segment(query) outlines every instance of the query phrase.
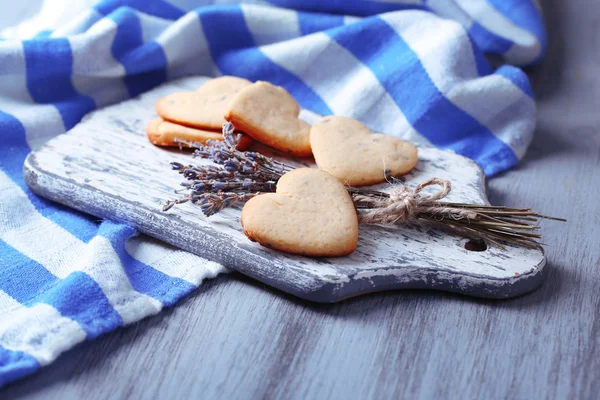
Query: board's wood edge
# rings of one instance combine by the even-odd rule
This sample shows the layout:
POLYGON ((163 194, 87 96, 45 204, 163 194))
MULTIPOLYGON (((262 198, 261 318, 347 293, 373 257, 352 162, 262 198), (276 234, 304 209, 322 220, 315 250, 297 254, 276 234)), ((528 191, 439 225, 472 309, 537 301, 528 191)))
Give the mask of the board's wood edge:
MULTIPOLYGON (((367 278, 352 279, 348 282, 339 283, 322 280, 314 275, 310 290, 300 291, 296 286, 283 284, 279 281, 270 280, 270 285, 304 299, 317 302, 329 303, 343 300, 364 293, 379 291, 406 289, 434 289, 476 297, 489 298, 506 298, 518 296, 534 290, 542 283, 545 273, 546 255, 530 272, 509 278, 495 278, 464 272, 458 273, 454 271, 422 268, 414 269, 409 273, 381 275, 367 278)), ((65 197, 58 198, 49 188, 51 182, 55 188, 58 184, 69 191, 80 190, 94 191, 100 195, 104 195, 95 189, 83 187, 74 182, 44 170, 38 166, 35 160, 36 152, 32 152, 27 157, 23 167, 25 181, 34 193, 83 212, 87 212, 99 218, 107 218, 98 210, 83 209, 82 205, 70 201, 65 197)), ((215 260, 252 277, 263 280, 267 277, 258 270, 236 263, 234 258, 224 255, 221 259, 215 260)), ((208 255, 189 248, 183 243, 154 235, 159 239, 204 257, 208 255)), ((143 233, 149 233, 143 225, 131 220, 124 219, 117 222, 130 224, 143 233)), ((485 183, 485 173, 479 176, 485 183)))
MULTIPOLYGON (((520 275, 513 278, 497 279, 477 277, 467 273, 458 274, 420 268, 412 272, 411 280, 407 281, 392 275, 382 275, 369 278, 356 279, 352 281, 354 288, 358 287, 361 294, 381 291, 414 289, 421 290, 434 290, 460 294, 472 297, 495 299, 508 299, 526 294, 536 289, 542 284, 547 273, 546 268, 547 263, 545 255, 543 259, 530 273, 520 275), (448 275, 443 280, 440 275, 448 275), (476 278, 470 283, 469 278, 476 278)), ((357 295, 338 290, 337 302, 357 295)))
MULTIPOLYGON (((306 294, 311 291, 299 291, 295 285, 278 285, 279 281, 268 280, 268 275, 257 269, 250 269, 246 266, 240 264, 230 253, 230 246, 223 246, 225 250, 217 253, 222 257, 212 257, 213 254, 204 253, 190 247, 189 242, 178 240, 178 236, 157 235, 154 231, 151 232, 147 229, 149 225, 139 221, 148 221, 153 219, 150 211, 145 206, 132 203, 125 203, 130 210, 137 218, 127 218, 113 217, 119 213, 102 212, 104 211, 90 202, 84 204, 73 200, 74 196, 60 196, 55 193, 71 194, 77 191, 81 193, 87 193, 91 196, 103 196, 111 200, 116 200, 112 195, 102 192, 95 188, 80 184, 40 168, 35 160, 36 152, 32 152, 27 156, 23 168, 25 182, 35 194, 95 217, 102 219, 108 219, 108 214, 112 214, 110 218, 116 222, 127 224, 135 228, 142 233, 147 234, 172 245, 200 256, 223 264, 231 268, 261 281, 267 281, 272 286, 300 297, 306 298, 306 294)), ((310 277, 313 285, 319 288, 330 282, 312 275, 310 277)), ((183 222, 175 219, 178 224, 183 222)), ((117 200, 111 203, 116 204, 117 200)))

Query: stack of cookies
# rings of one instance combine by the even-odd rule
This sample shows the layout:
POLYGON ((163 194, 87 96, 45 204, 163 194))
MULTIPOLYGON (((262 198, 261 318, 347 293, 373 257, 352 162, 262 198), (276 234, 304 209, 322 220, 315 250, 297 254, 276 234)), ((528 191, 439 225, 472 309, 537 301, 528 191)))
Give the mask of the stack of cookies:
MULTIPOLYGON (((207 140, 223 140, 221 131, 225 113, 228 109, 232 99, 244 88, 253 85, 246 79, 230 76, 222 76, 208 81, 196 91, 174 93, 158 100, 155 105, 156 110, 159 116, 151 121, 147 126, 146 131, 149 139, 154 145, 172 147, 181 145, 175 139, 184 141, 206 143, 207 140)), ((251 140, 245 135, 240 143, 240 150, 247 148, 251 140)))
POLYGON ((254 83, 238 77, 225 76, 208 81, 196 91, 175 93, 158 100, 155 106, 159 116, 147 125, 147 136, 157 146, 180 146, 179 140, 204 143, 208 140, 224 140, 221 131, 224 121, 230 121, 243 136, 238 146, 240 150, 246 149, 253 139, 274 148, 298 157, 313 157, 320 170, 304 168, 287 173, 277 183, 277 192, 260 195, 247 202, 242 212, 242 224, 247 237, 265 246, 287 252, 313 256, 338 256, 350 254, 356 249, 358 238, 358 222, 353 202, 344 185, 363 186, 384 182, 389 178, 407 174, 417 164, 417 148, 410 143, 388 135, 372 133, 367 126, 354 119, 338 116, 325 116, 312 125, 298 118, 300 108, 297 102, 284 88, 260 81, 254 83))

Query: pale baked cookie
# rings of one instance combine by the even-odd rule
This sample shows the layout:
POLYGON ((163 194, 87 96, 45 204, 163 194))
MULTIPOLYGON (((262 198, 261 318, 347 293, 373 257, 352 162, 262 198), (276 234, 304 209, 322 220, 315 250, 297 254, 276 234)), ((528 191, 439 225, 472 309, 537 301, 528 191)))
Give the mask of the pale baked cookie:
MULTIPOLYGON (((164 146, 177 147, 181 145, 174 140, 177 139, 193 142, 199 142, 205 144, 207 140, 223 140, 223 136, 221 132, 217 131, 211 131, 191 128, 166 121, 159 117, 150 121, 146 128, 146 132, 150 142, 158 146, 164 146)), ((243 134, 237 149, 243 150, 247 148, 252 140, 243 134)))
POLYGON ((332 174, 345 184, 352 186, 364 186, 384 182, 386 178, 404 175, 413 169, 417 162, 417 147, 408 142, 385 134, 373 134, 366 125, 354 119, 338 116, 328 116, 320 119, 311 128, 310 140, 314 157, 319 168, 332 174))
POLYGON ((236 128, 246 133, 255 139, 274 148, 302 157, 311 155, 310 137, 310 125, 302 120, 298 119, 300 108, 295 99, 283 88, 263 81, 258 81, 240 91, 231 102, 225 116, 227 120, 232 122, 236 128))
POLYGON ((183 92, 175 93, 160 99, 154 104, 157 112, 163 119, 183 125, 204 129, 212 129, 219 130, 225 121, 224 116, 231 100, 240 90, 247 86, 251 85, 251 82, 245 79, 231 76, 223 76, 208 81, 196 91, 192 92, 183 92))
POLYGON ((356 249, 358 238, 358 224, 356 212, 351 198, 343 184, 330 174, 316 169, 300 168, 287 173, 278 181, 276 193, 263 194, 253 198, 245 204, 242 211, 241 220, 245 234, 251 239, 267 247, 291 253, 313 256, 343 256, 351 253, 356 249))

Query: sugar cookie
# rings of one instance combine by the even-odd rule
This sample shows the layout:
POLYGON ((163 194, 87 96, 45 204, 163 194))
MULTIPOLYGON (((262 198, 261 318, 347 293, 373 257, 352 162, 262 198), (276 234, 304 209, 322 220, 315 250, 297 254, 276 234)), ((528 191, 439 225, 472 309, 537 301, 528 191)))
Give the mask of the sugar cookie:
POLYGON ((351 198, 343 184, 333 176, 321 170, 306 168, 300 168, 287 173, 278 181, 276 193, 270 193, 257 196, 246 203, 242 211, 241 220, 244 231, 248 237, 264 246, 291 253, 313 256, 343 256, 351 253, 356 249, 358 237, 358 224, 356 212, 351 198))
POLYGON ((274 148, 302 157, 311 155, 310 140, 310 125, 302 120, 298 119, 300 109, 298 103, 284 88, 263 81, 259 81, 239 91, 231 102, 225 116, 227 120, 232 122, 236 128, 246 133, 255 139, 274 148))
POLYGON ((231 76, 223 76, 208 81, 195 92, 183 92, 175 93, 160 99, 156 102, 155 106, 157 113, 164 119, 182 125, 198 128, 219 130, 225 121, 224 116, 231 100, 240 90, 247 86, 251 85, 251 82, 245 79, 231 76))
MULTIPOLYGON (((179 125, 166 121, 159 117, 150 121, 146 128, 147 135, 151 143, 160 146, 172 146, 170 147, 181 146, 174 140, 177 139, 193 142, 199 142, 204 144, 208 139, 217 140, 223 140, 222 132, 202 130, 179 125)), ((238 148, 242 150, 246 149, 252 141, 246 135, 242 135, 238 148)))
POLYGON ((338 116, 328 116, 320 119, 311 127, 310 141, 315 160, 320 169, 328 172, 346 184, 352 186, 364 186, 384 182, 387 177, 400 176, 406 174, 414 168, 417 162, 417 147, 410 143, 392 136, 381 134, 373 134, 366 125, 354 119, 338 116))

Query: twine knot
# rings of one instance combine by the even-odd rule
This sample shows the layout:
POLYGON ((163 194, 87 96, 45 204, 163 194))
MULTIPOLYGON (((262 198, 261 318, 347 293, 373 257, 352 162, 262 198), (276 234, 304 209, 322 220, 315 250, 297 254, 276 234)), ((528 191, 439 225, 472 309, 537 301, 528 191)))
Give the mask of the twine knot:
POLYGON ((358 194, 354 195, 354 199, 363 204, 368 210, 359 213, 359 222, 366 224, 380 224, 387 225, 412 223, 418 218, 419 214, 436 214, 442 212, 452 211, 453 217, 458 219, 473 217, 472 212, 447 207, 439 201, 446 197, 451 190, 451 184, 448 180, 437 178, 431 178, 418 185, 412 190, 404 184, 395 185, 387 192, 388 197, 375 198, 358 194), (437 192, 430 195, 424 195, 420 193, 429 186, 441 186, 437 192))

